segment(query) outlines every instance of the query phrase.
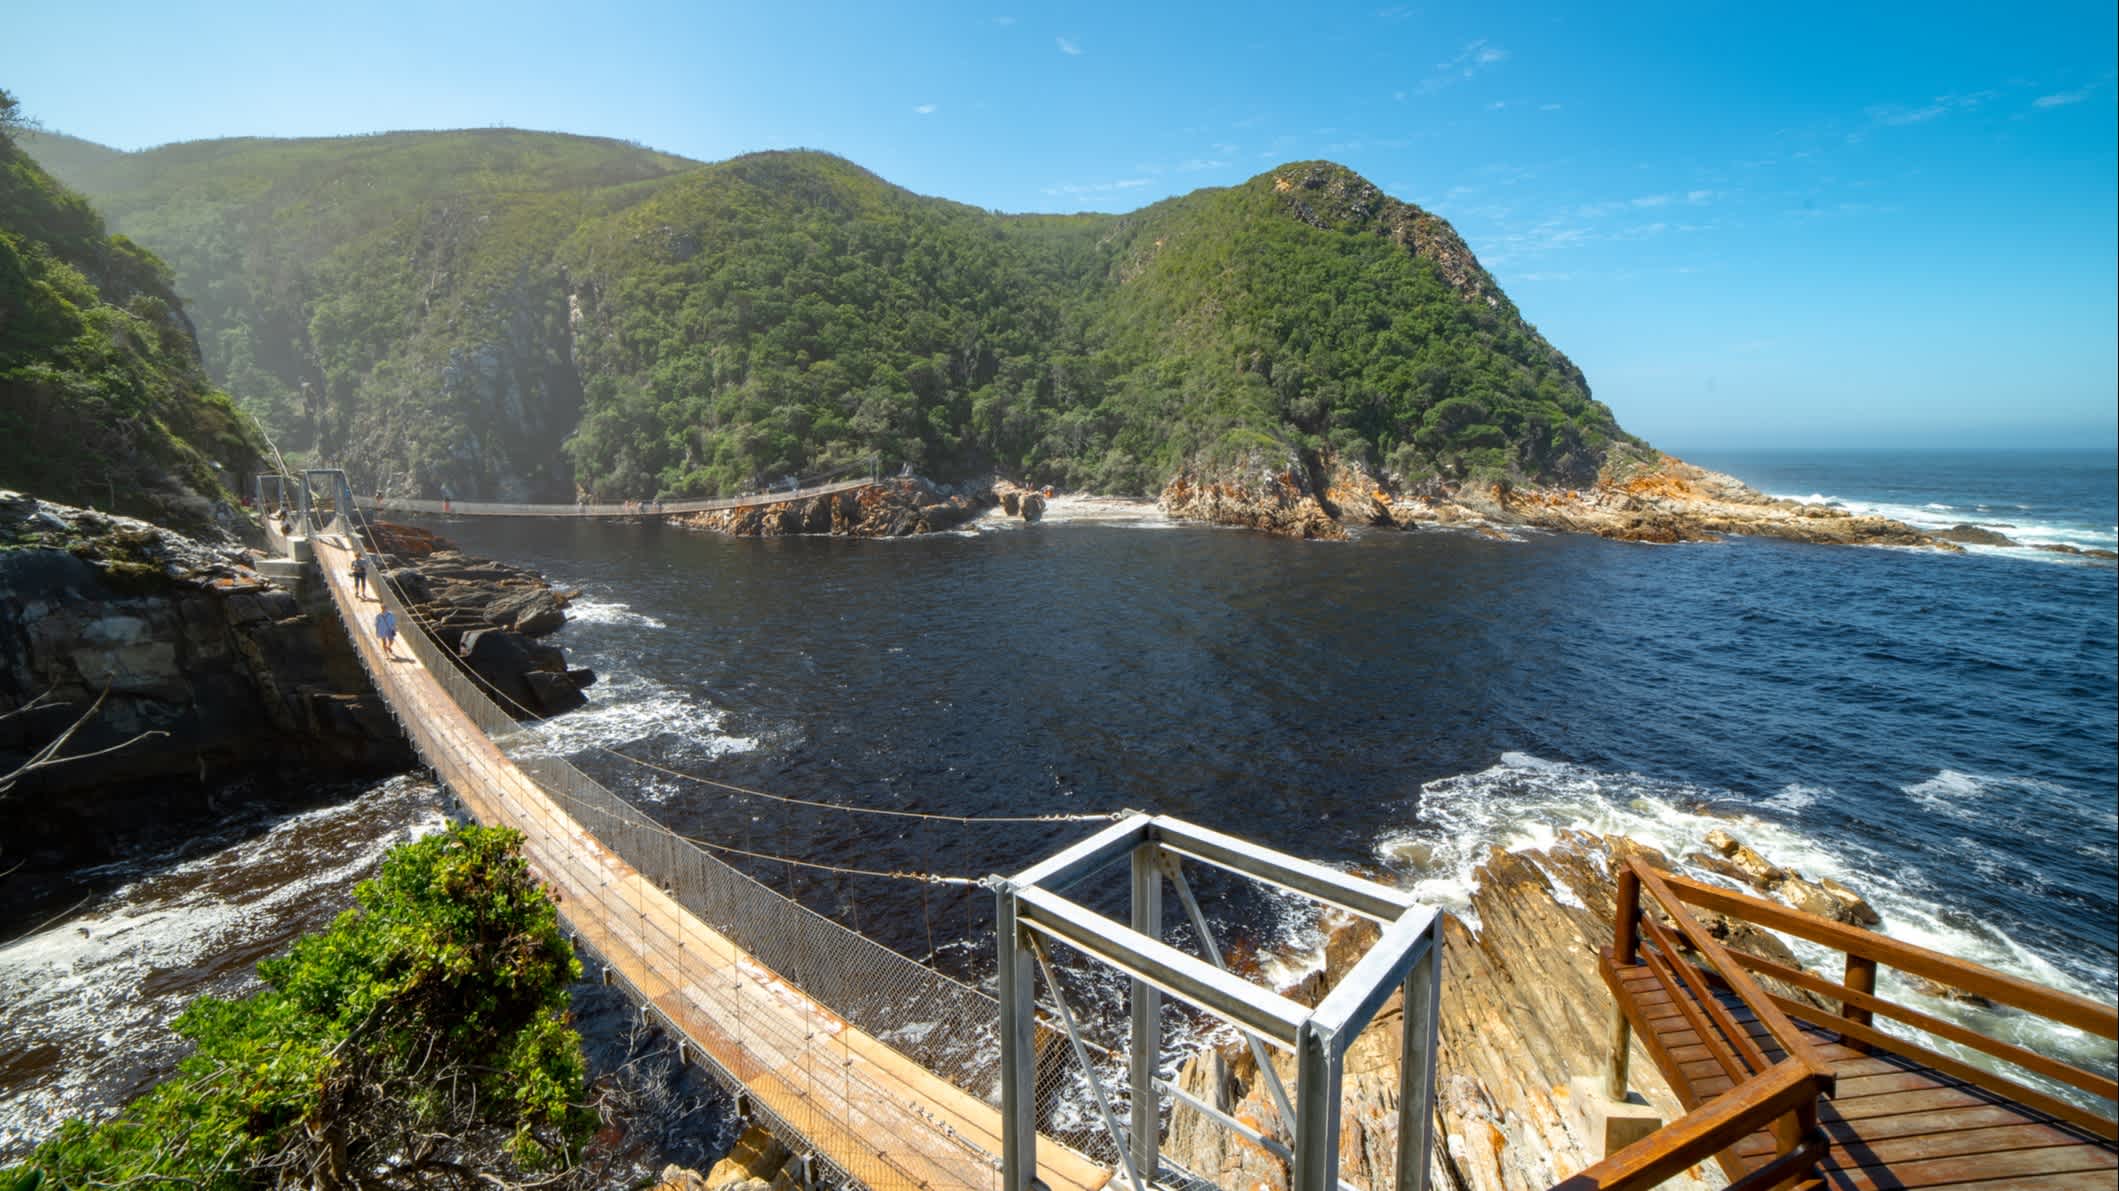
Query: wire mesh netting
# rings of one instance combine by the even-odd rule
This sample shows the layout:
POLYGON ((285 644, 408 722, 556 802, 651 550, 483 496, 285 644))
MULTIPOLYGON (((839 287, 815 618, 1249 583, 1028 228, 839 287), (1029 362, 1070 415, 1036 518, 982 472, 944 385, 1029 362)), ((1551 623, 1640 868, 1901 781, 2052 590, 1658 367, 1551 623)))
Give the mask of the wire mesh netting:
MULTIPOLYGON (((886 1148, 877 1130, 904 1127, 906 1091, 865 1077, 847 1023, 991 1108, 999 1104, 998 1006, 992 998, 794 902, 670 830, 566 760, 520 746, 536 740, 442 644, 427 635, 387 578, 369 589, 402 626, 400 641, 476 731, 421 719, 395 694, 389 701, 423 757, 476 815, 555 841, 584 837, 624 863, 617 869, 595 860, 593 847, 550 846, 533 853, 582 942, 611 960, 614 950, 641 957, 637 978, 612 970, 733 1091, 750 1092, 749 1107, 787 1140, 804 1141, 840 1180, 880 1188, 928 1186, 932 1178, 886 1155, 884 1149, 954 1157, 955 1185, 998 1185, 998 1138, 966 1135, 945 1113, 911 1105, 929 1136, 886 1148), (525 806, 507 798, 511 771, 529 779, 550 804, 525 806), (697 922, 654 911, 672 901, 697 922), (718 935, 742 950, 741 957, 715 951, 718 935), (964 1183, 965 1161, 981 1176, 964 1183)), ((1094 1113, 1080 1064, 1057 1030, 1039 1030, 1038 1120, 1048 1135, 1107 1168, 1117 1151, 1094 1113)), ((382 691, 394 693, 399 681, 377 650, 344 575, 327 574, 335 607, 382 691)), ((1113 1047, 1099 1046, 1092 1056, 1108 1084, 1125 1066, 1113 1047)), ((352 538, 339 514, 343 499, 320 509, 321 531, 352 538)))

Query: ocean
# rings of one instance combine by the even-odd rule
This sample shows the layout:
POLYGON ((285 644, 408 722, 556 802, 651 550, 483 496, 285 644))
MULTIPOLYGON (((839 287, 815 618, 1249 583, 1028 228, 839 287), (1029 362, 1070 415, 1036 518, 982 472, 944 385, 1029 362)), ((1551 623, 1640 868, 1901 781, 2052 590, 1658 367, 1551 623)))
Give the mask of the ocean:
MULTIPOLYGON (((1892 935, 2109 1001, 2119 972, 2119 632, 2112 565, 2028 548, 1938 551, 1810 546, 1763 540, 1656 546, 1534 532, 1504 543, 1466 533, 1363 531, 1348 543, 1307 543, 1169 522, 1141 503, 1060 500, 1044 525, 991 518, 962 533, 893 541, 734 540, 652 525, 451 520, 432 524, 468 551, 534 566, 581 595, 556 643, 601 675, 589 709, 544 726, 541 747, 563 752, 685 833, 750 851, 845 866, 975 877, 1020 869, 1094 826, 881 820, 747 796, 678 775, 822 802, 957 814, 1074 814, 1139 808, 1178 815, 1316 859, 1390 874, 1435 903, 1465 910, 1473 866, 1493 847, 1537 847, 1565 827, 1626 833, 1679 857, 1718 826, 1813 878, 1834 877, 1869 895, 1892 935)), ((101 1080, 45 1063, 0 1072, 0 1144, 36 1135, 40 1119, 106 1102, 170 1051, 156 1031, 191 990, 241 985, 260 943, 320 897, 314 865, 299 865, 303 898, 228 883, 215 910, 157 913, 170 873, 150 872, 71 922, 0 950, 1 1048, 50 1045, 132 1057, 101 1080), (150 966, 90 947, 107 929, 153 921, 157 956, 150 966), (98 1011, 43 990, 56 987, 114 986, 98 1011), (127 990, 172 967, 197 978, 154 982, 147 1009, 127 990)), ((1775 493, 1944 524, 1993 523, 2018 541, 2113 546, 2115 472, 2112 452, 1698 452, 1688 457, 1775 493)), ((986 894, 735 859, 757 877, 888 943, 978 980, 991 973, 991 912, 986 894)), ((1304 963, 1315 925, 1288 900, 1216 886, 1207 889, 1224 942, 1304 963)), ((393 784, 352 803, 399 835, 432 818, 432 797, 393 784)), ((2112 1049, 2011 1020, 1995 1028, 2109 1070, 2112 1049)), ((345 834, 349 812, 325 811, 302 830, 345 834)))

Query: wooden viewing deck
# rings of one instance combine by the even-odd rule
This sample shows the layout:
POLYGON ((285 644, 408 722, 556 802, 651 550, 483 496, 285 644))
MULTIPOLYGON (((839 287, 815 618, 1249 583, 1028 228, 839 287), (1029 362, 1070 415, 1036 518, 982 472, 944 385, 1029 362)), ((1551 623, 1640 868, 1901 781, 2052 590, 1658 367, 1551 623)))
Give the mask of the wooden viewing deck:
POLYGON ((1690 1113, 1562 1185, 1567 1188, 1646 1187, 1712 1156, 1737 1188, 1789 1187, 1882 1191, 1895 1188, 2080 1189, 2119 1187, 2119 1129, 2105 1112, 1877 1028, 1875 1018, 1886 1017, 2039 1076, 2046 1087, 2063 1084, 2111 1105, 2119 1095, 2114 1081, 1875 995, 1878 968, 1890 967, 2111 1040, 2119 1031, 2116 1009, 1766 901, 1663 873, 1633 861, 1622 871, 1615 943, 1602 954, 1602 970, 1617 1002, 1612 1092, 1623 1092, 1627 1035, 1635 1032, 1690 1113), (1847 956, 1846 977, 1840 982, 1722 946, 1693 914, 1693 907, 1839 949, 1847 956))
MULTIPOLYGON (((349 544, 336 534, 318 534, 311 539, 318 564, 361 657, 423 755, 480 821, 520 830, 527 857, 579 937, 698 1049, 745 1086, 758 1107, 797 1130, 830 1162, 872 1189, 997 1187, 1002 1149, 1000 1112, 820 1005, 783 973, 774 972, 689 911, 589 833, 480 729, 402 638, 420 628, 403 624, 396 658, 386 657, 370 626, 380 604, 351 592, 349 544)), ((1041 1138, 1038 1175, 1052 1191, 1093 1191, 1106 1185, 1110 1171, 1051 1138, 1041 1138)))

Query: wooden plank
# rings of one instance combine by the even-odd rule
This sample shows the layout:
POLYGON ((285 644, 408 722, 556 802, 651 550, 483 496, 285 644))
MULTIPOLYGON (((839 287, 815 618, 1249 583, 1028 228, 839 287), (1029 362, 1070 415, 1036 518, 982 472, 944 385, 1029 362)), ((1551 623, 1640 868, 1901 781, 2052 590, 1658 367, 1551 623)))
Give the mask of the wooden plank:
MULTIPOLYGON (((1826 1171, 1830 1186, 1855 1191, 1894 1191, 1901 1188, 1951 1187, 1974 1181, 2017 1180, 2029 1176, 2113 1171, 2118 1158, 2096 1146, 2077 1145, 1903 1161, 1886 1165, 1851 1167, 1833 1164, 1826 1171)), ((2108 1173, 2106 1187, 2114 1186, 2108 1173)))
MULTIPOLYGON (((525 853, 554 894, 568 923, 689 1039, 743 1080, 764 1107, 807 1135, 825 1157, 872 1187, 964 1187, 992 1185, 999 1142, 999 1112, 833 1014, 682 908, 566 814, 479 729, 414 656, 388 659, 363 624, 363 610, 347 589, 343 543, 319 539, 319 565, 351 628, 355 645, 426 755, 479 817, 523 831, 525 853)), ((1107 1182, 1109 1170, 1051 1139, 1040 1139, 1039 1177, 1055 1191, 1095 1191, 1107 1182)))

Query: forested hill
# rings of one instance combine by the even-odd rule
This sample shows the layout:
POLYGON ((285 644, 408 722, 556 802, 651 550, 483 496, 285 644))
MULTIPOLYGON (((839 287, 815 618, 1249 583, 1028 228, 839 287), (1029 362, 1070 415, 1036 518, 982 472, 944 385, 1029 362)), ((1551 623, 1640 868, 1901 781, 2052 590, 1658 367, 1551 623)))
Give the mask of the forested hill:
POLYGON ((201 363, 191 327, 162 262, 123 235, 112 236, 85 198, 56 181, 19 147, 13 97, 0 90, 0 485, 57 501, 135 515, 196 532, 216 523, 216 504, 231 501, 255 466, 260 440, 227 396, 214 387, 201 363))
POLYGON ((906 192, 837 157, 811 152, 761 153, 705 166, 622 143, 504 129, 291 141, 210 141, 124 154, 64 138, 38 138, 38 156, 93 196, 119 228, 168 257, 195 312, 209 367, 289 444, 347 462, 360 478, 427 493, 569 499, 578 484, 606 497, 713 494, 878 456, 947 479, 996 469, 1032 481, 1126 493, 1153 492, 1183 466, 1267 452, 1316 464, 1332 458, 1408 488, 1481 478, 1583 484, 1623 435, 1572 364, 1530 327, 1445 222, 1326 162, 1285 165, 1235 187, 1197 191, 1124 216, 1009 216, 906 192))

